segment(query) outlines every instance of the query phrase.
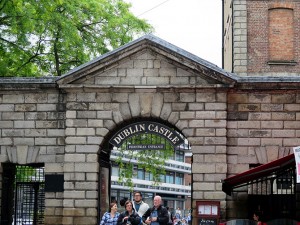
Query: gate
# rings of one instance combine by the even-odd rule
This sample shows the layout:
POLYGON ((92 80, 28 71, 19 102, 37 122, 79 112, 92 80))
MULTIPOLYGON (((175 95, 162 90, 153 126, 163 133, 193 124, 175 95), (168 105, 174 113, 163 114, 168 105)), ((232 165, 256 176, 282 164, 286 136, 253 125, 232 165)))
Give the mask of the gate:
POLYGON ((23 166, 21 165, 10 165, 8 166, 4 166, 4 170, 3 174, 7 184, 7 187, 13 187, 12 189, 6 188, 3 189, 2 200, 2 211, 1 224, 6 225, 44 225, 44 211, 45 207, 44 203, 45 199, 44 183, 44 168, 40 165, 23 166), (6 195, 13 197, 11 198, 5 198, 6 195), (7 208, 4 211, 3 208, 7 208))
POLYGON ((280 218, 291 218, 296 219, 296 173, 295 166, 293 166, 284 170, 278 171, 270 176, 265 176, 253 181, 253 183, 248 186, 249 202, 249 209, 255 209, 259 204, 260 208, 257 211, 261 210, 264 215, 264 220, 270 220, 280 218))

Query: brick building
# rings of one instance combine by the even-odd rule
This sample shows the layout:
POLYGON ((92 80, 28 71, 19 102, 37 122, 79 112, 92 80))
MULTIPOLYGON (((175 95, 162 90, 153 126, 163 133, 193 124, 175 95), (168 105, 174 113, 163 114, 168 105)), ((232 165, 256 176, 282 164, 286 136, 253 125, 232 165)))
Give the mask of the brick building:
MULTIPOLYGON (((189 140, 192 152, 192 189, 193 225, 199 224, 199 219, 207 219, 216 222, 233 218, 248 218, 253 199, 257 201, 257 195, 249 197, 248 186, 237 187, 245 181, 242 175, 252 168, 259 173, 265 172, 270 169, 273 161, 288 164, 293 170, 294 166, 290 157, 293 147, 300 145, 299 136, 300 121, 299 34, 299 1, 252 1, 235 0, 224 2, 224 70, 152 35, 147 35, 81 66, 58 78, 1 78, 0 87, 0 135, 1 225, 40 221, 47 225, 74 224, 96 225, 99 221, 100 213, 106 211, 109 202, 110 152, 113 147, 110 140, 114 135, 126 127, 136 123, 155 123, 169 131, 175 130, 189 140), (198 214, 202 203, 219 207, 217 211, 211 211, 214 216, 221 216, 215 220, 207 214, 198 214), (287 46, 281 47, 273 44, 281 32, 288 37, 287 46), (268 29, 270 23, 273 27, 277 20, 277 13, 287 20, 279 21, 287 25, 279 30, 268 29), (16 176, 20 170, 30 175, 16 176), (264 33, 258 37, 256 29, 264 33), (294 47, 294 51, 280 51, 294 47), (232 177, 237 177, 239 182, 233 181, 232 177), (266 26, 265 17, 270 22, 266 26), (292 24, 289 18, 293 18, 292 24)), ((299 220, 299 187, 288 178, 292 183, 288 195, 293 197, 293 206, 290 217, 299 220)), ((268 187, 257 181, 255 185, 268 192, 268 187)), ((276 182, 277 190, 282 189, 287 182, 276 182)), ((276 167, 273 172, 282 172, 276 167)), ((261 177, 252 177, 255 181, 261 177)))
POLYGON ((300 49, 299 36, 300 25, 299 21, 300 13, 300 2, 296 0, 286 0, 282 1, 276 0, 267 1, 261 0, 223 0, 223 66, 225 70, 236 73, 241 76, 298 76, 300 69, 299 61, 300 49))
MULTIPOLYGON (((299 146, 299 101, 298 82, 300 71, 299 61, 300 57, 299 35, 300 25, 300 2, 293 0, 280 1, 276 0, 267 1, 259 0, 223 0, 223 65, 225 69, 239 75, 242 83, 241 88, 228 92, 227 125, 228 142, 227 147, 228 177, 244 172, 248 176, 247 170, 263 164, 270 165, 263 169, 272 171, 273 176, 277 176, 271 167, 274 160, 281 159, 290 154, 292 146, 299 146)), ((273 217, 290 217, 279 210, 271 212, 267 207, 271 208, 275 205, 284 205, 284 202, 273 202, 268 206, 263 206, 262 201, 272 201, 262 197, 260 202, 255 199, 259 196, 250 194, 250 184, 247 189, 236 191, 231 199, 227 195, 227 218, 251 218, 250 212, 254 209, 266 214, 273 214, 273 217)), ((295 212, 299 217, 299 203, 289 200, 297 210, 295 212)), ((252 181, 245 179, 249 184, 260 178, 256 177, 252 181)), ((296 192, 296 188, 296 184, 289 186, 296 192)), ((265 215, 266 219, 270 219, 270 215, 265 215)), ((237 175, 237 179, 242 178, 237 175)))

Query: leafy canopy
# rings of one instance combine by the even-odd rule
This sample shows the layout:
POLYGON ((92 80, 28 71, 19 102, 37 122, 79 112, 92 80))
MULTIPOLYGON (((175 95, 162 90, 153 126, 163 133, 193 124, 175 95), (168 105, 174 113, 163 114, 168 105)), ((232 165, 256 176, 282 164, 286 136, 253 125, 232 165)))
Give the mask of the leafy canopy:
POLYGON ((127 186, 132 190, 134 186, 132 178, 136 176, 136 170, 134 170, 134 166, 137 165, 137 168, 142 170, 148 173, 150 179, 154 185, 159 185, 162 181, 161 176, 166 174, 165 164, 167 160, 171 158, 174 154, 174 147, 167 141, 163 138, 157 135, 153 134, 149 134, 139 134, 134 136, 121 145, 121 147, 116 150, 117 156, 116 162, 119 167, 119 182, 123 183, 127 186), (127 147, 128 144, 141 144, 139 145, 148 144, 163 144, 165 148, 161 149, 149 150, 150 149, 140 150, 129 150, 127 147))
POLYGON ((129 10, 131 5, 120 0, 0 0, 0 76, 59 76, 65 73, 71 69, 124 44, 130 41, 138 35, 147 33, 152 31, 152 27, 145 21, 134 16, 129 10))

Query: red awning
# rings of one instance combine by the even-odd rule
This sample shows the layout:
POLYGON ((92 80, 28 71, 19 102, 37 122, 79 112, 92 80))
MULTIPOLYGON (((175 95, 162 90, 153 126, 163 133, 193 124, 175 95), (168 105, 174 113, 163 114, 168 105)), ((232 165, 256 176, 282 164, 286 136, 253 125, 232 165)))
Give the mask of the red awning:
POLYGON ((231 195, 232 190, 236 187, 242 186, 243 184, 247 185, 246 184, 254 180, 256 180, 260 178, 268 176, 277 172, 293 166, 295 166, 295 161, 294 154, 290 154, 290 155, 284 157, 263 165, 254 168, 226 179, 222 180, 222 189, 226 194, 231 195))

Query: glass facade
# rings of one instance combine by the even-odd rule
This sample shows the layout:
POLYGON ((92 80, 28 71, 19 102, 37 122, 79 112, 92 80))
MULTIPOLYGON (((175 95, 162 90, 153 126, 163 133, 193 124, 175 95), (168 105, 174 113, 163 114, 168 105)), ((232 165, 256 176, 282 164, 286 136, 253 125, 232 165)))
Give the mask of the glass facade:
MULTIPOLYGON (((168 171, 167 170, 165 175, 161 175, 161 182, 171 184, 185 185, 184 182, 184 173, 178 172, 168 171)), ((136 165, 134 169, 135 171, 133 178, 141 180, 153 181, 153 175, 150 173, 142 169, 138 169, 136 165)), ((119 176, 120 170, 117 164, 114 163, 112 166, 112 176, 119 176)))
MULTIPOLYGON (((165 140, 152 134, 144 134, 142 135, 136 136, 126 139, 126 142, 122 148, 115 148, 111 151, 112 173, 111 200, 118 202, 119 206, 122 199, 128 199, 133 200, 132 191, 140 191, 143 195, 143 200, 152 206, 153 204, 153 198, 156 194, 162 196, 164 206, 169 206, 170 210, 174 210, 179 207, 182 209, 191 207, 190 204, 191 188, 189 179, 191 172, 191 164, 186 162, 186 154, 190 152, 190 146, 186 143, 181 145, 175 149, 165 140), (160 184, 154 184, 154 171, 150 172, 146 171, 146 167, 142 168, 138 166, 139 162, 135 154, 138 155, 140 150, 133 150, 126 152, 127 148, 132 146, 135 144, 150 144, 148 143, 157 144, 162 144, 165 149, 172 150, 171 154, 165 162, 164 170, 165 174, 159 175, 160 179, 160 184), (132 168, 133 172, 132 176, 133 186, 131 191, 124 182, 119 182, 119 176, 122 172, 119 165, 116 162, 120 160, 125 163, 129 161, 133 166, 132 168)), ((164 150, 159 150, 152 157, 156 157, 163 158, 164 150)))

